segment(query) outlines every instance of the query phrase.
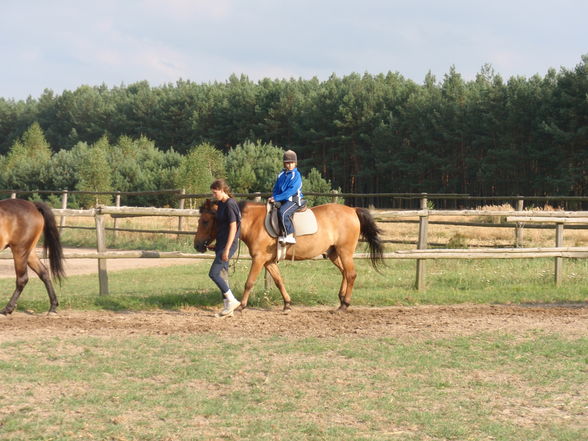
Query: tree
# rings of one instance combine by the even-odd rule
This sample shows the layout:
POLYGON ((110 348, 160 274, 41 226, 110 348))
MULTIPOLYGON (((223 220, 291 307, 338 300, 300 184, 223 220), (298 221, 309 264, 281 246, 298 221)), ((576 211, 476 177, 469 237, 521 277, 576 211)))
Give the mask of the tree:
POLYGON ((270 143, 266 145, 260 141, 254 142, 246 141, 228 152, 226 156, 225 167, 227 171, 228 182, 236 193, 243 193, 260 192, 264 193, 271 192, 276 177, 282 166, 283 150, 270 143))
POLYGON ((51 150, 49 145, 45 138, 43 131, 38 123, 33 123, 22 136, 22 137, 13 144, 3 164, 2 170, 0 172, 4 186, 14 189, 31 190, 43 189, 48 176, 48 171, 50 167, 51 155, 51 150))
MULTIPOLYGON (((164 153, 156 148, 154 142, 143 136, 135 139, 123 135, 109 150, 109 159, 112 166, 112 187, 120 191, 153 191, 158 189, 158 174, 165 172, 159 169, 164 153)), ((149 195, 134 195, 126 197, 125 203, 131 205, 145 205, 150 203, 154 199, 149 195)))
MULTIPOLYGON (((200 194, 210 193, 210 185, 214 179, 225 177, 224 160, 222 153, 213 146, 209 144, 200 144, 192 149, 182 158, 176 178, 176 186, 185 189, 187 193, 200 194)), ((193 206, 197 206, 201 201, 192 201, 193 206)))
POLYGON ((576 66, 574 70, 563 69, 557 78, 557 82, 550 100, 550 114, 542 126, 551 140, 552 145, 556 147, 557 157, 552 159, 551 170, 547 171, 554 179, 554 188, 551 192, 557 192, 561 194, 585 195, 588 190, 588 53, 582 57, 582 62, 576 66))
MULTIPOLYGON (((87 143, 79 142, 70 150, 61 149, 52 156, 48 175, 47 188, 58 190, 72 190, 78 188, 78 183, 80 178, 79 171, 86 160, 88 156, 90 148, 87 143)), ((72 198, 76 199, 73 195, 72 198)))
MULTIPOLYGON (((77 190, 95 192, 113 192, 112 181, 112 173, 109 159, 111 147, 107 138, 103 136, 100 140, 90 147, 84 160, 79 169, 79 180, 77 184, 77 190)), ((80 202, 87 207, 100 204, 108 204, 112 203, 112 199, 110 195, 81 195, 80 202)))
MULTIPOLYGON (((305 194, 309 192, 320 193, 328 193, 333 192, 331 182, 323 178, 320 173, 316 168, 312 168, 308 174, 304 179, 303 184, 303 189, 304 197, 307 201, 309 206, 314 206, 332 202, 332 197, 328 196, 312 196, 305 194)), ((342 198, 338 198, 340 203, 344 203, 342 198)), ((338 188, 336 192, 340 193, 342 189, 338 188)))
MULTIPOLYGON (((34 169, 19 153, 23 135, 37 120, 54 152, 59 152, 59 161, 76 161, 65 153, 81 143, 94 144, 104 135, 130 147, 116 146, 109 152, 115 188, 132 190, 174 187, 177 176, 173 168, 193 145, 211 144, 227 155, 229 178, 235 189, 268 192, 279 168, 279 153, 245 152, 244 145, 254 139, 259 144, 291 148, 299 154, 301 172, 315 168, 335 185, 352 192, 447 192, 485 195, 566 193, 584 196, 588 190, 587 122, 588 118, 588 56, 584 55, 580 64, 573 69, 549 70, 545 76, 517 77, 505 81, 486 64, 473 81, 465 81, 453 66, 439 83, 430 72, 421 86, 392 72, 375 75, 353 73, 342 78, 333 75, 325 81, 263 79, 255 84, 245 76, 232 76, 225 82, 198 84, 183 80, 155 88, 145 81, 115 88, 83 86, 60 95, 46 89, 40 97, 19 101, 0 99, 0 154, 8 155, 2 160, 0 178, 3 186, 50 188, 56 182, 77 183, 78 178, 52 160, 53 174, 43 175, 44 168, 34 169), (158 174, 157 163, 164 167, 158 174)), ((131 198, 139 203, 155 200, 131 198)), ((349 202, 371 203, 365 199, 349 202)))

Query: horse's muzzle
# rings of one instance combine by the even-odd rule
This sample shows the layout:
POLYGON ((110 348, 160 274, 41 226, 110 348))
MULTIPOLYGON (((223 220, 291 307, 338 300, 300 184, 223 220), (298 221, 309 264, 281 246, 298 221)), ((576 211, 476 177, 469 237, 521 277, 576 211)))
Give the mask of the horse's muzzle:
POLYGON ((203 253, 207 251, 207 247, 209 243, 209 241, 198 241, 194 243, 194 248, 199 252, 203 253))

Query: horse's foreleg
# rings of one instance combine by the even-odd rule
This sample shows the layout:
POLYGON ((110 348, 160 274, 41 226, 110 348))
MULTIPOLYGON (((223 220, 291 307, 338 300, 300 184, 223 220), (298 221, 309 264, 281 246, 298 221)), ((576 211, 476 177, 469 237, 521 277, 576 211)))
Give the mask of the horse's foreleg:
POLYGON ((6 306, 1 310, 0 309, 0 314, 7 315, 12 313, 16 307, 17 301, 21 293, 26 285, 28 281, 28 277, 26 264, 26 260, 22 260, 22 261, 15 259, 14 264, 15 264, 16 278, 16 288, 6 306))
POLYGON ((241 305, 240 310, 246 308, 248 302, 249 296, 254 286, 256 280, 263 267, 263 263, 261 260, 253 258, 252 262, 248 276, 245 285, 243 295, 241 301, 241 305))
POLYGON ((285 285, 277 264, 273 262, 270 262, 265 265, 265 267, 270 274, 273 279, 276 286, 279 289, 284 301, 284 312, 286 313, 291 311, 291 299, 286 290, 285 285))
POLYGON ((54 288, 52 284, 51 279, 49 272, 47 268, 39 259, 37 255, 34 252, 29 255, 28 262, 29 267, 36 273, 43 282, 46 288, 49 298, 50 302, 50 306, 49 313, 56 313, 56 309, 58 305, 58 300, 54 288))

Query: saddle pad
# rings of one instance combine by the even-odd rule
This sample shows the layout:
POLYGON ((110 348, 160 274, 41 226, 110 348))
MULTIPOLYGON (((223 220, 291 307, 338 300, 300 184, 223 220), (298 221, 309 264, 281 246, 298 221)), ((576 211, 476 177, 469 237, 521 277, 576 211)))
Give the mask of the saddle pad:
MULTIPOLYGON (((296 237, 306 235, 313 234, 318 231, 318 225, 314 214, 311 209, 305 209, 307 210, 295 212, 293 217, 294 233, 296 237)), ((270 206, 268 203, 267 214, 265 220, 265 227, 271 237, 278 237, 279 233, 279 225, 278 221, 277 210, 271 210, 270 206)))

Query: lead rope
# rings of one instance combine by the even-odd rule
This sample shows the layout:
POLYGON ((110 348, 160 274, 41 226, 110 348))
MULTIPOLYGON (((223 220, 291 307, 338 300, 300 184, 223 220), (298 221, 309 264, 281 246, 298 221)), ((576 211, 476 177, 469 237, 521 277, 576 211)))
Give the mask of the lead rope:
POLYGON ((236 259, 231 263, 229 263, 229 269, 233 268, 232 269, 231 275, 233 275, 234 274, 236 270, 236 266, 240 256, 241 242, 239 238, 238 248, 238 251, 236 259))

